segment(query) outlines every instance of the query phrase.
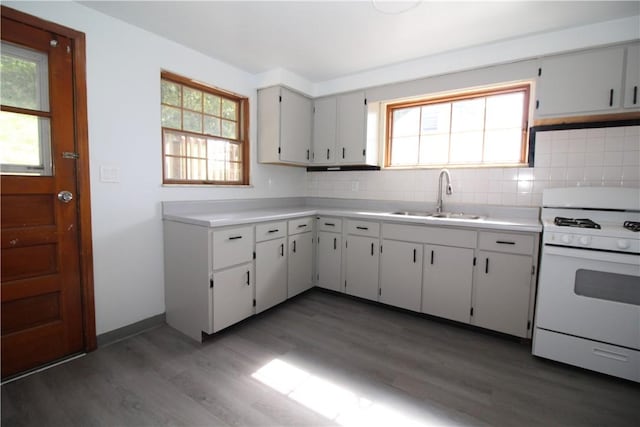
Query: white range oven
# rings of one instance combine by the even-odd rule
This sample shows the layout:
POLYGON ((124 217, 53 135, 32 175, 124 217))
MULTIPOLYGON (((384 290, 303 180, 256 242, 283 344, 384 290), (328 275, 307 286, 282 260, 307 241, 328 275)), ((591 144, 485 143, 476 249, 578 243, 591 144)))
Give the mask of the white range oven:
POLYGON ((640 382, 640 189, 632 188, 579 187, 544 190, 541 215, 543 232, 533 345, 534 355, 640 382))

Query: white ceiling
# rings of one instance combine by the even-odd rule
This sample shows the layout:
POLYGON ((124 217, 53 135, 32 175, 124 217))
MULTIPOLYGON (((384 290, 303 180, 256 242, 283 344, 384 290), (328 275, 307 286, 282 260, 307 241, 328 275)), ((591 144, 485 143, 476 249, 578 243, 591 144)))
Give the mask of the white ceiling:
POLYGON ((282 68, 297 74, 311 82, 319 82, 404 61, 455 50, 632 16, 640 15, 640 1, 473 1, 469 2, 433 1, 392 2, 381 0, 360 1, 147 1, 94 1, 80 2, 86 6, 177 42, 254 74, 282 68), (399 13, 403 8, 410 10, 399 13))

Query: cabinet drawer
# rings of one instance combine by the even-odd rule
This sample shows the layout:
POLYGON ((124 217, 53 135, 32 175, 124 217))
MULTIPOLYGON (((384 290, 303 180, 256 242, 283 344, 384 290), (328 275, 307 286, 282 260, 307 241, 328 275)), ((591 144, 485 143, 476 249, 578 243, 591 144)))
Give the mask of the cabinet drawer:
POLYGON ((213 269, 216 270, 230 266, 247 262, 253 259, 253 248, 254 244, 253 231, 253 226, 216 230, 213 231, 213 269))
POLYGON ((380 229, 380 224, 375 222, 365 221, 352 220, 348 220, 347 225, 347 230, 348 234, 375 237, 379 237, 380 229))
POLYGON ((286 221, 280 222, 275 222, 256 224, 256 242, 266 241, 287 236, 286 235, 287 227, 286 221))
POLYGON ((479 249, 502 252, 520 254, 534 254, 534 245, 535 239, 533 235, 505 233, 483 232, 479 232, 479 249))
POLYGON ((342 219, 330 217, 318 217, 318 229, 319 231, 342 232, 342 219))
POLYGON ((288 235, 292 235, 313 230, 313 217, 307 217, 305 218, 293 219, 288 221, 288 235))

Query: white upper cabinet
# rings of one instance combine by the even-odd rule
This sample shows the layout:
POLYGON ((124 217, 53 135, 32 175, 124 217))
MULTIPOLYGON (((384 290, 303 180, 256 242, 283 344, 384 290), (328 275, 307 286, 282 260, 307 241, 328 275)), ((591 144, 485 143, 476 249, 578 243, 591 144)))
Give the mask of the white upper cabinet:
POLYGON ((336 162, 336 126, 337 112, 336 97, 318 99, 314 101, 313 142, 313 156, 312 160, 314 164, 332 164, 336 162))
POLYGON ((361 164, 365 162, 366 158, 366 123, 367 113, 365 93, 361 91, 357 92, 340 95, 337 98, 337 124, 336 133, 338 153, 338 162, 345 164, 361 164))
POLYGON ((627 50, 626 65, 624 103, 624 108, 640 108, 640 82, 640 45, 629 46, 627 50))
POLYGON ((559 116, 578 115, 588 113, 607 113, 620 111, 623 97, 622 90, 625 50, 624 46, 579 53, 550 57, 542 59, 539 73, 536 116, 559 116))
POLYGON ((310 163, 311 153, 312 107, 312 99, 285 88, 277 86, 258 90, 258 160, 262 163, 279 163, 299 165, 305 166, 310 163))

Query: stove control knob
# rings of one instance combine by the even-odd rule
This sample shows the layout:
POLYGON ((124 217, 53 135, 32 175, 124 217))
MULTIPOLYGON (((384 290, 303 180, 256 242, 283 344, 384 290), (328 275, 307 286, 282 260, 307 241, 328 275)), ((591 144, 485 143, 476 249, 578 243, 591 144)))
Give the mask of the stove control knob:
POLYGON ((623 239, 621 239, 617 241, 617 247, 621 249, 628 249, 629 247, 630 246, 628 241, 623 239))
POLYGON ((579 243, 582 245, 586 246, 590 244, 591 240, 589 236, 581 236, 579 239, 579 243))
POLYGON ((566 234, 561 236, 561 242, 567 244, 571 243, 572 237, 573 236, 569 235, 566 234))

